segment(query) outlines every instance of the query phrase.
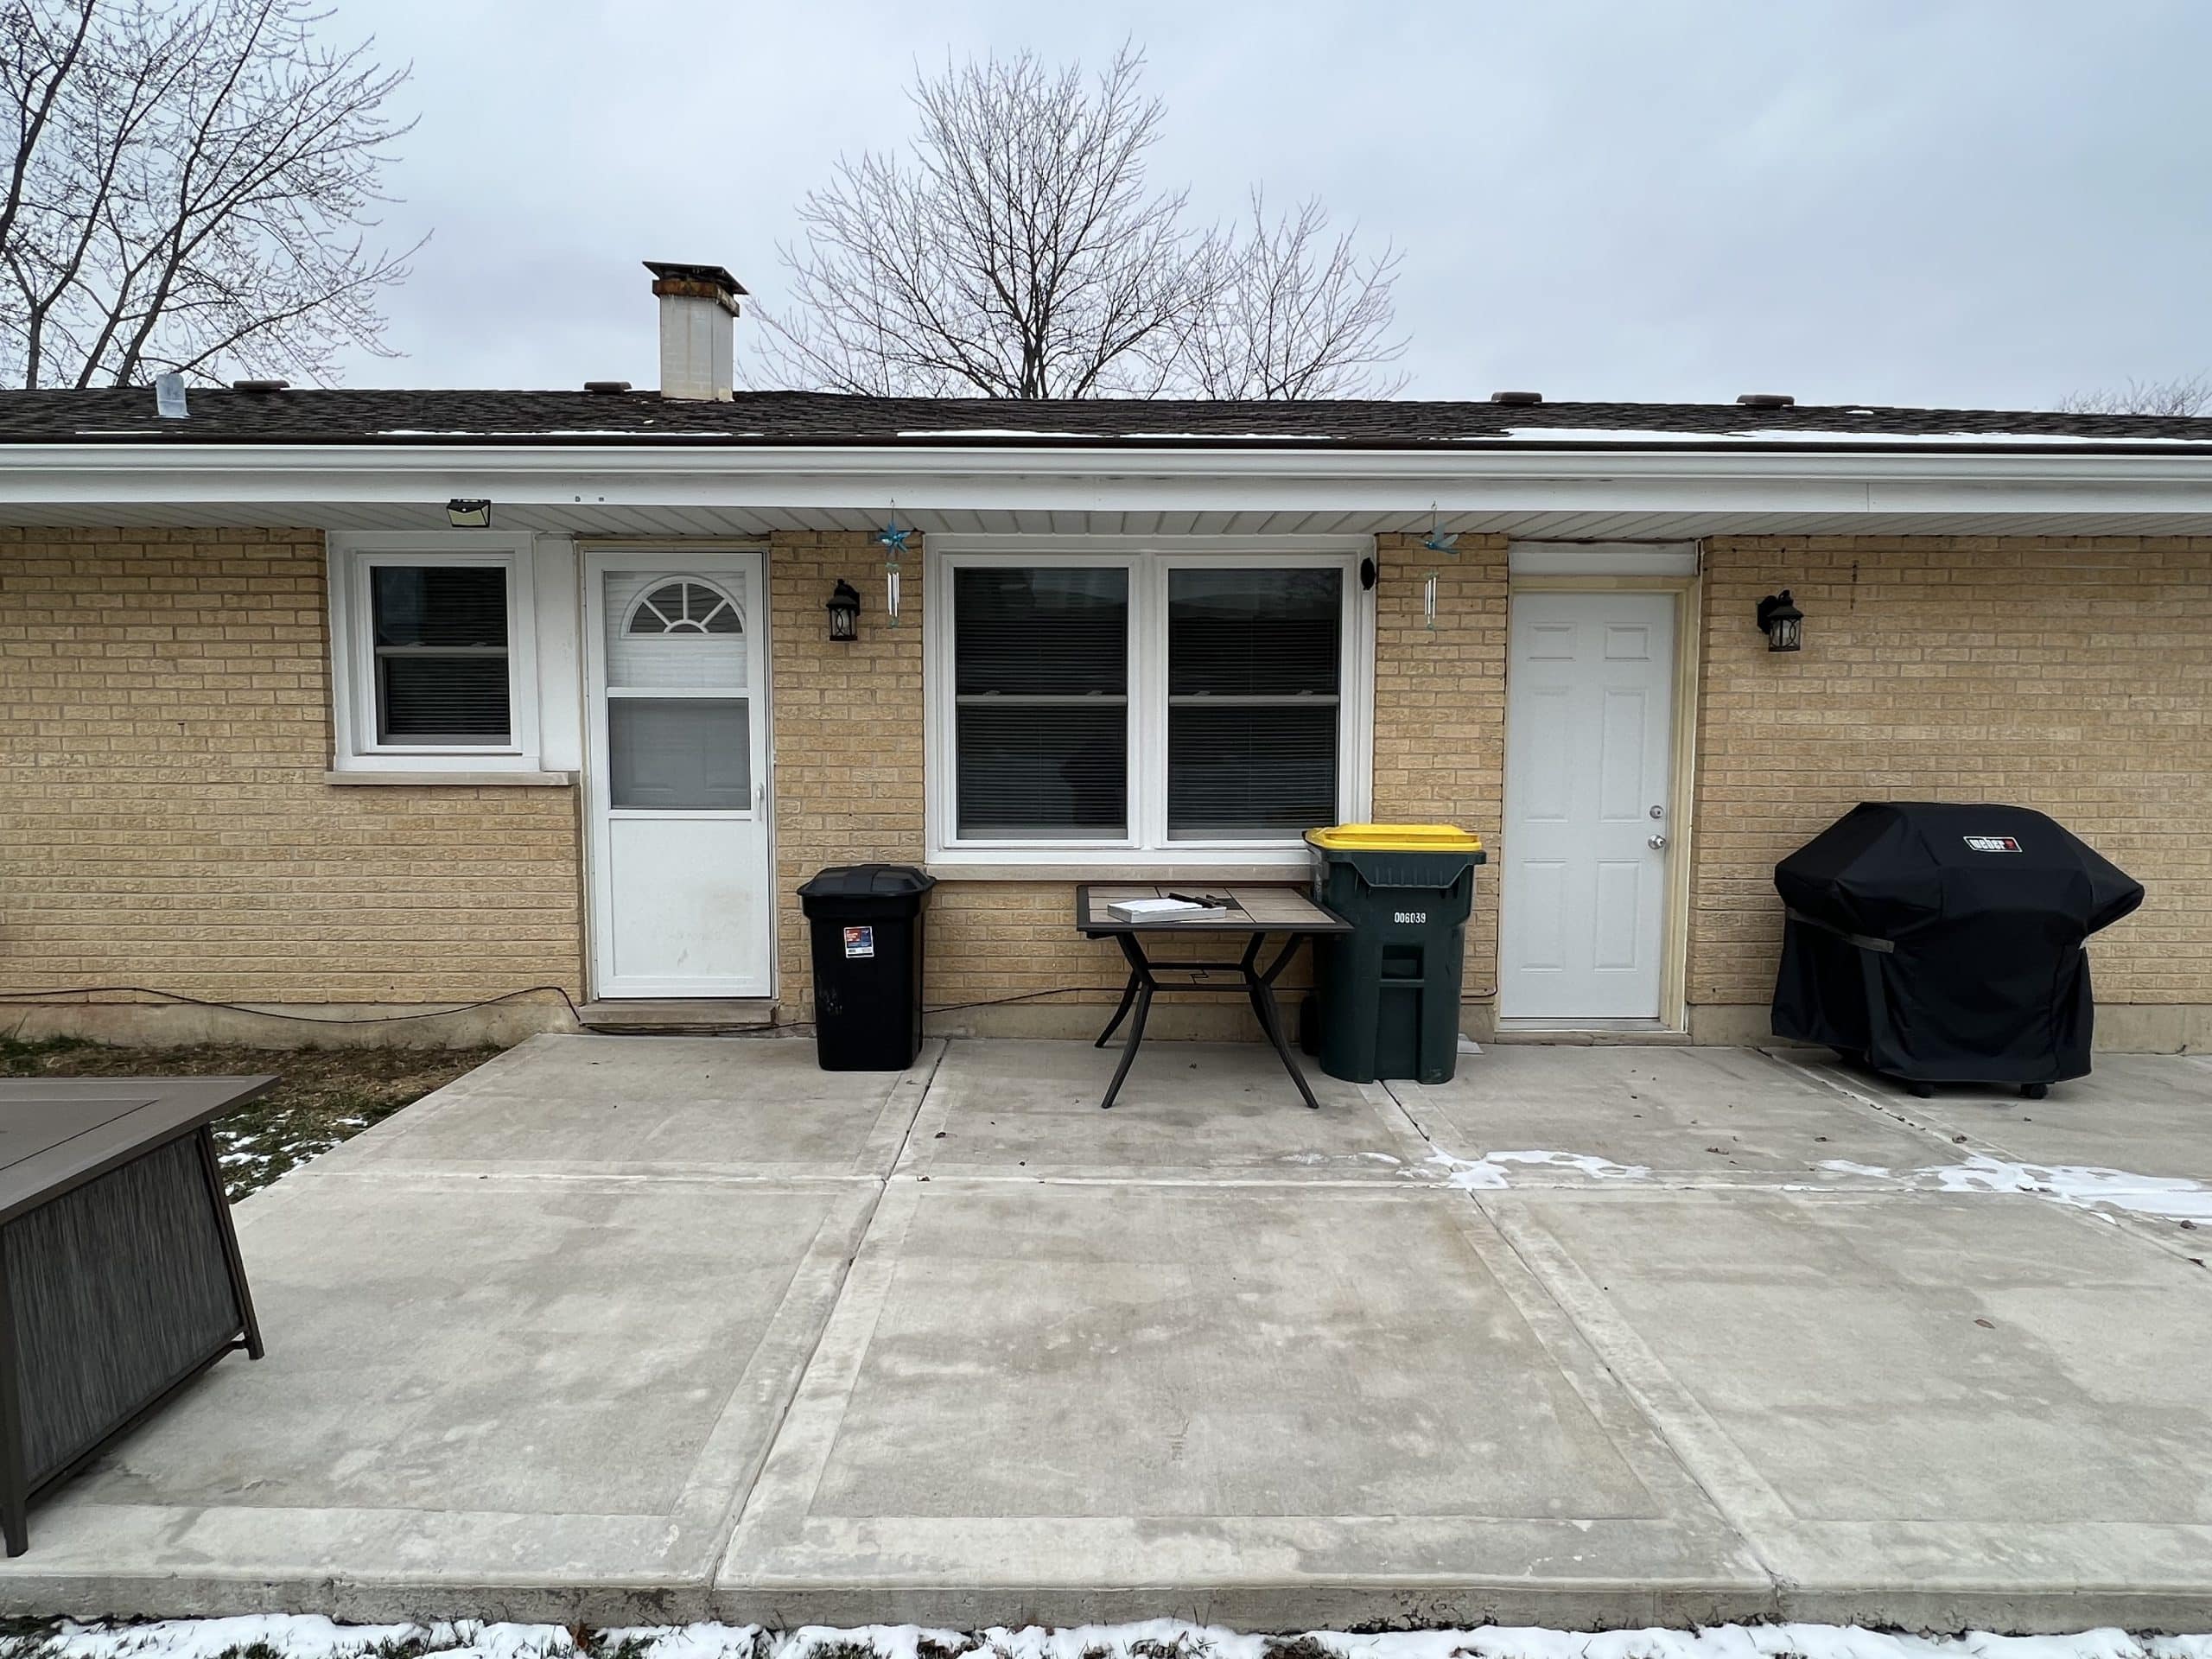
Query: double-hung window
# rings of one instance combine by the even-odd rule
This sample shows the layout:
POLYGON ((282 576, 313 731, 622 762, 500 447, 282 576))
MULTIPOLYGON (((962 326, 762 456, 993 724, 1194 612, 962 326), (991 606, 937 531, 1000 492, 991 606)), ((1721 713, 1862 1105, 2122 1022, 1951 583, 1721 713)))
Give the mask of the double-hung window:
POLYGON ((334 682, 339 769, 514 769, 537 766, 537 721, 529 537, 334 537, 330 563, 334 682))
POLYGON ((1214 537, 1132 547, 938 539, 931 613, 932 855, 971 863, 1281 861, 1295 854, 1304 830, 1364 811, 1371 630, 1358 574, 1364 543, 1253 543, 1214 537))

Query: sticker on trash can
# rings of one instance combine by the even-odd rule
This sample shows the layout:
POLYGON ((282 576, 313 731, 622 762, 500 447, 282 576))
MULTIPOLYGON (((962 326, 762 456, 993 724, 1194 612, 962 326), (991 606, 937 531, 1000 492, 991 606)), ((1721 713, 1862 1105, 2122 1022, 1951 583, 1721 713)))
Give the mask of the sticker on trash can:
POLYGON ((842 930, 843 952, 845 958, 873 958, 876 953, 872 925, 847 925, 842 930))
POLYGON ((1427 912, 1400 911, 1394 912, 1393 923, 1400 925, 1425 925, 1428 920, 1427 912))
POLYGON ((1968 835, 1963 837, 1968 849, 1983 853, 2018 854, 2024 849, 2017 838, 2007 836, 1968 835))

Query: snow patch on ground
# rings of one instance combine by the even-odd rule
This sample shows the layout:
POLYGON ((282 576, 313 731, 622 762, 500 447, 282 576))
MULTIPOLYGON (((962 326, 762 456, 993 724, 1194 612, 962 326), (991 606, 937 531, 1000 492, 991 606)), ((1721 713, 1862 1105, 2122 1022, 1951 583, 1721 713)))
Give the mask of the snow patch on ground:
MULTIPOLYGON (((1262 1636, 1164 1619, 1122 1624, 962 1632, 912 1626, 805 1627, 785 1632, 716 1624, 600 1630, 582 1651, 613 1659, 812 1659, 861 1649, 887 1659, 943 1659, 972 1653, 978 1659, 1266 1659, 1296 1640, 1342 1659, 2212 1659, 2212 1635, 2139 1637, 2110 1628, 2060 1636, 2005 1637, 1973 1631, 1961 1637, 1923 1637, 1820 1624, 1726 1625, 1695 1630, 1650 1629, 1592 1633, 1504 1627, 1355 1635, 1317 1631, 1301 1638, 1262 1636)), ((283 1659, 359 1659, 383 1654, 433 1654, 486 1659, 567 1659, 581 1651, 569 1632, 557 1626, 462 1622, 429 1625, 340 1625, 317 1615, 61 1626, 0 1639, 6 1659, 217 1659, 256 1647, 283 1659)))
POLYGON ((1427 1162, 1444 1168, 1446 1185, 1463 1190, 1494 1190, 1511 1187, 1510 1169, 1514 1166, 1535 1166, 1573 1169, 1595 1179, 1641 1180, 1649 1178, 1649 1167, 1639 1165, 1624 1165, 1592 1155, 1548 1151, 1494 1151, 1478 1160, 1464 1160, 1440 1151, 1431 1154, 1427 1162))
POLYGON ((1892 1178, 1914 1189, 1955 1193, 2001 1193, 2037 1195, 2087 1211, 2107 1205, 2133 1213, 2169 1219, 2212 1220, 2212 1189, 2191 1179, 2146 1175, 2106 1166, 2043 1165, 2012 1161, 1971 1152, 1959 1163, 1899 1172, 1837 1160, 1822 1161, 1821 1168, 1839 1173, 1892 1178))

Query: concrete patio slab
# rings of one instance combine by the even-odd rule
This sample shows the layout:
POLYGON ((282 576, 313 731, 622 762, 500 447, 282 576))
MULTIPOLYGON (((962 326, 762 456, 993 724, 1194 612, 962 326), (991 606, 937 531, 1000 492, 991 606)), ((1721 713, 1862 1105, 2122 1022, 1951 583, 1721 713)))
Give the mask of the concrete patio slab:
POLYGON ((317 1161, 323 1172, 373 1168, 426 1169, 505 1174, 664 1174, 782 1180, 839 1176, 880 1177, 890 1170, 944 1045, 930 1040, 906 1072, 826 1072, 818 1066, 813 1043, 774 1038, 542 1034, 531 1039, 317 1161))
MULTIPOLYGON (((1653 1180, 1669 1185, 1800 1184, 1859 1187, 1892 1185, 1871 1171, 1950 1161, 1947 1140, 1851 1103, 1819 1082, 1752 1051, 1679 1047, 1575 1047, 1511 1043, 1462 1059, 1454 1080, 1441 1086, 1393 1082, 1389 1088, 1430 1141, 1454 1159, 1478 1160, 1502 1153, 1544 1151, 1643 1169, 1653 1180)), ((1514 1186, 1582 1186, 1619 1177, 1568 1162, 1511 1165, 1514 1186)))
POLYGON ((1770 1580, 1473 1207, 1452 1192, 1332 1186, 1033 1185, 938 1179, 893 1184, 716 1582, 716 1612, 730 1621, 852 1623, 887 1615, 961 1627, 1096 1620, 1165 1611, 1256 1629, 1349 1628, 1372 1620, 1570 1622, 1596 1615, 1670 1624, 1751 1616, 1771 1607, 1770 1580))
POLYGON ((2035 1197, 1616 1191, 1482 1194, 1480 1201, 1777 1577, 1784 1617, 1936 1629, 2194 1628, 2212 1605, 2212 1388, 2192 1357, 2212 1350, 2212 1284, 2203 1270, 2150 1248, 2103 1218, 2035 1197))
POLYGON ((1320 1081, 1323 1110, 1306 1110, 1263 1048, 1157 1044, 1113 1112, 1095 1106, 1111 1058, 1072 1044, 936 1044, 905 1074, 824 1074, 791 1041, 582 1037, 531 1042, 247 1201, 238 1214, 270 1355, 225 1360, 32 1516, 30 1554, 0 1566, 0 1612, 187 1614, 295 1608, 353 1618, 982 1623, 1189 1615, 1260 1630, 1498 1621, 1588 1628, 1788 1616, 1954 1629, 2212 1628, 2212 1281, 2195 1233, 2033 1195, 1931 1190, 2052 1124, 2108 1167, 2191 1167, 2211 1070, 2189 1056, 2099 1066, 2107 1110, 1940 1102, 1971 1134, 1779 1058, 1680 1050, 1513 1048, 1469 1059, 1453 1086, 1402 1093, 1320 1081), (1609 1176, 1538 1164, 1436 1166, 1415 1117, 1455 1156, 1543 1148, 1603 1160, 1609 1176))
POLYGON ((31 1553, 0 1565, 0 1608, 16 1614, 314 1609, 359 1618, 406 1618, 441 1604, 527 1619, 696 1618, 710 1568, 824 1320, 878 1189, 849 1181, 797 1185, 594 1179, 520 1179, 404 1171, 372 1177, 298 1173, 238 1206, 239 1237, 268 1346, 264 1361, 229 1357, 34 1516, 31 1553))
POLYGON ((2044 1100, 2024 1100, 2016 1090, 1980 1086, 1942 1088, 1923 1100, 1892 1081, 1796 1050, 1785 1058, 1839 1087, 1873 1097, 1898 1116, 2002 1148, 2013 1158, 2041 1164, 2114 1167, 2212 1183, 2212 1056, 2096 1055, 2091 1076, 2053 1086, 2044 1100))
POLYGON ((1067 1040, 952 1043, 934 1078, 899 1173, 1005 1178, 1401 1182, 1436 1178, 1425 1161, 1432 1151, 1385 1090, 1332 1079, 1309 1064, 1306 1071, 1321 1109, 1306 1109, 1274 1052, 1262 1044, 1147 1044, 1115 1108, 1099 1106, 1119 1052, 1067 1040))

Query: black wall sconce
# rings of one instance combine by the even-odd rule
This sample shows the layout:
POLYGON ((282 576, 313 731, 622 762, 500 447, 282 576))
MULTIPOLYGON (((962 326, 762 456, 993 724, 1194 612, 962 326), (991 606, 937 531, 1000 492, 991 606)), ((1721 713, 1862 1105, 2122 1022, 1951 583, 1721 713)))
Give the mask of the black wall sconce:
POLYGON ((826 606, 829 620, 828 638, 832 641, 852 642, 857 639, 857 620, 861 604, 860 594, 846 581, 840 577, 826 606))
POLYGON ((1758 626, 1766 634, 1770 652, 1796 652, 1802 648, 1802 613, 1794 603, 1790 591, 1785 588, 1777 594, 1770 594, 1758 601, 1757 613, 1758 626))

